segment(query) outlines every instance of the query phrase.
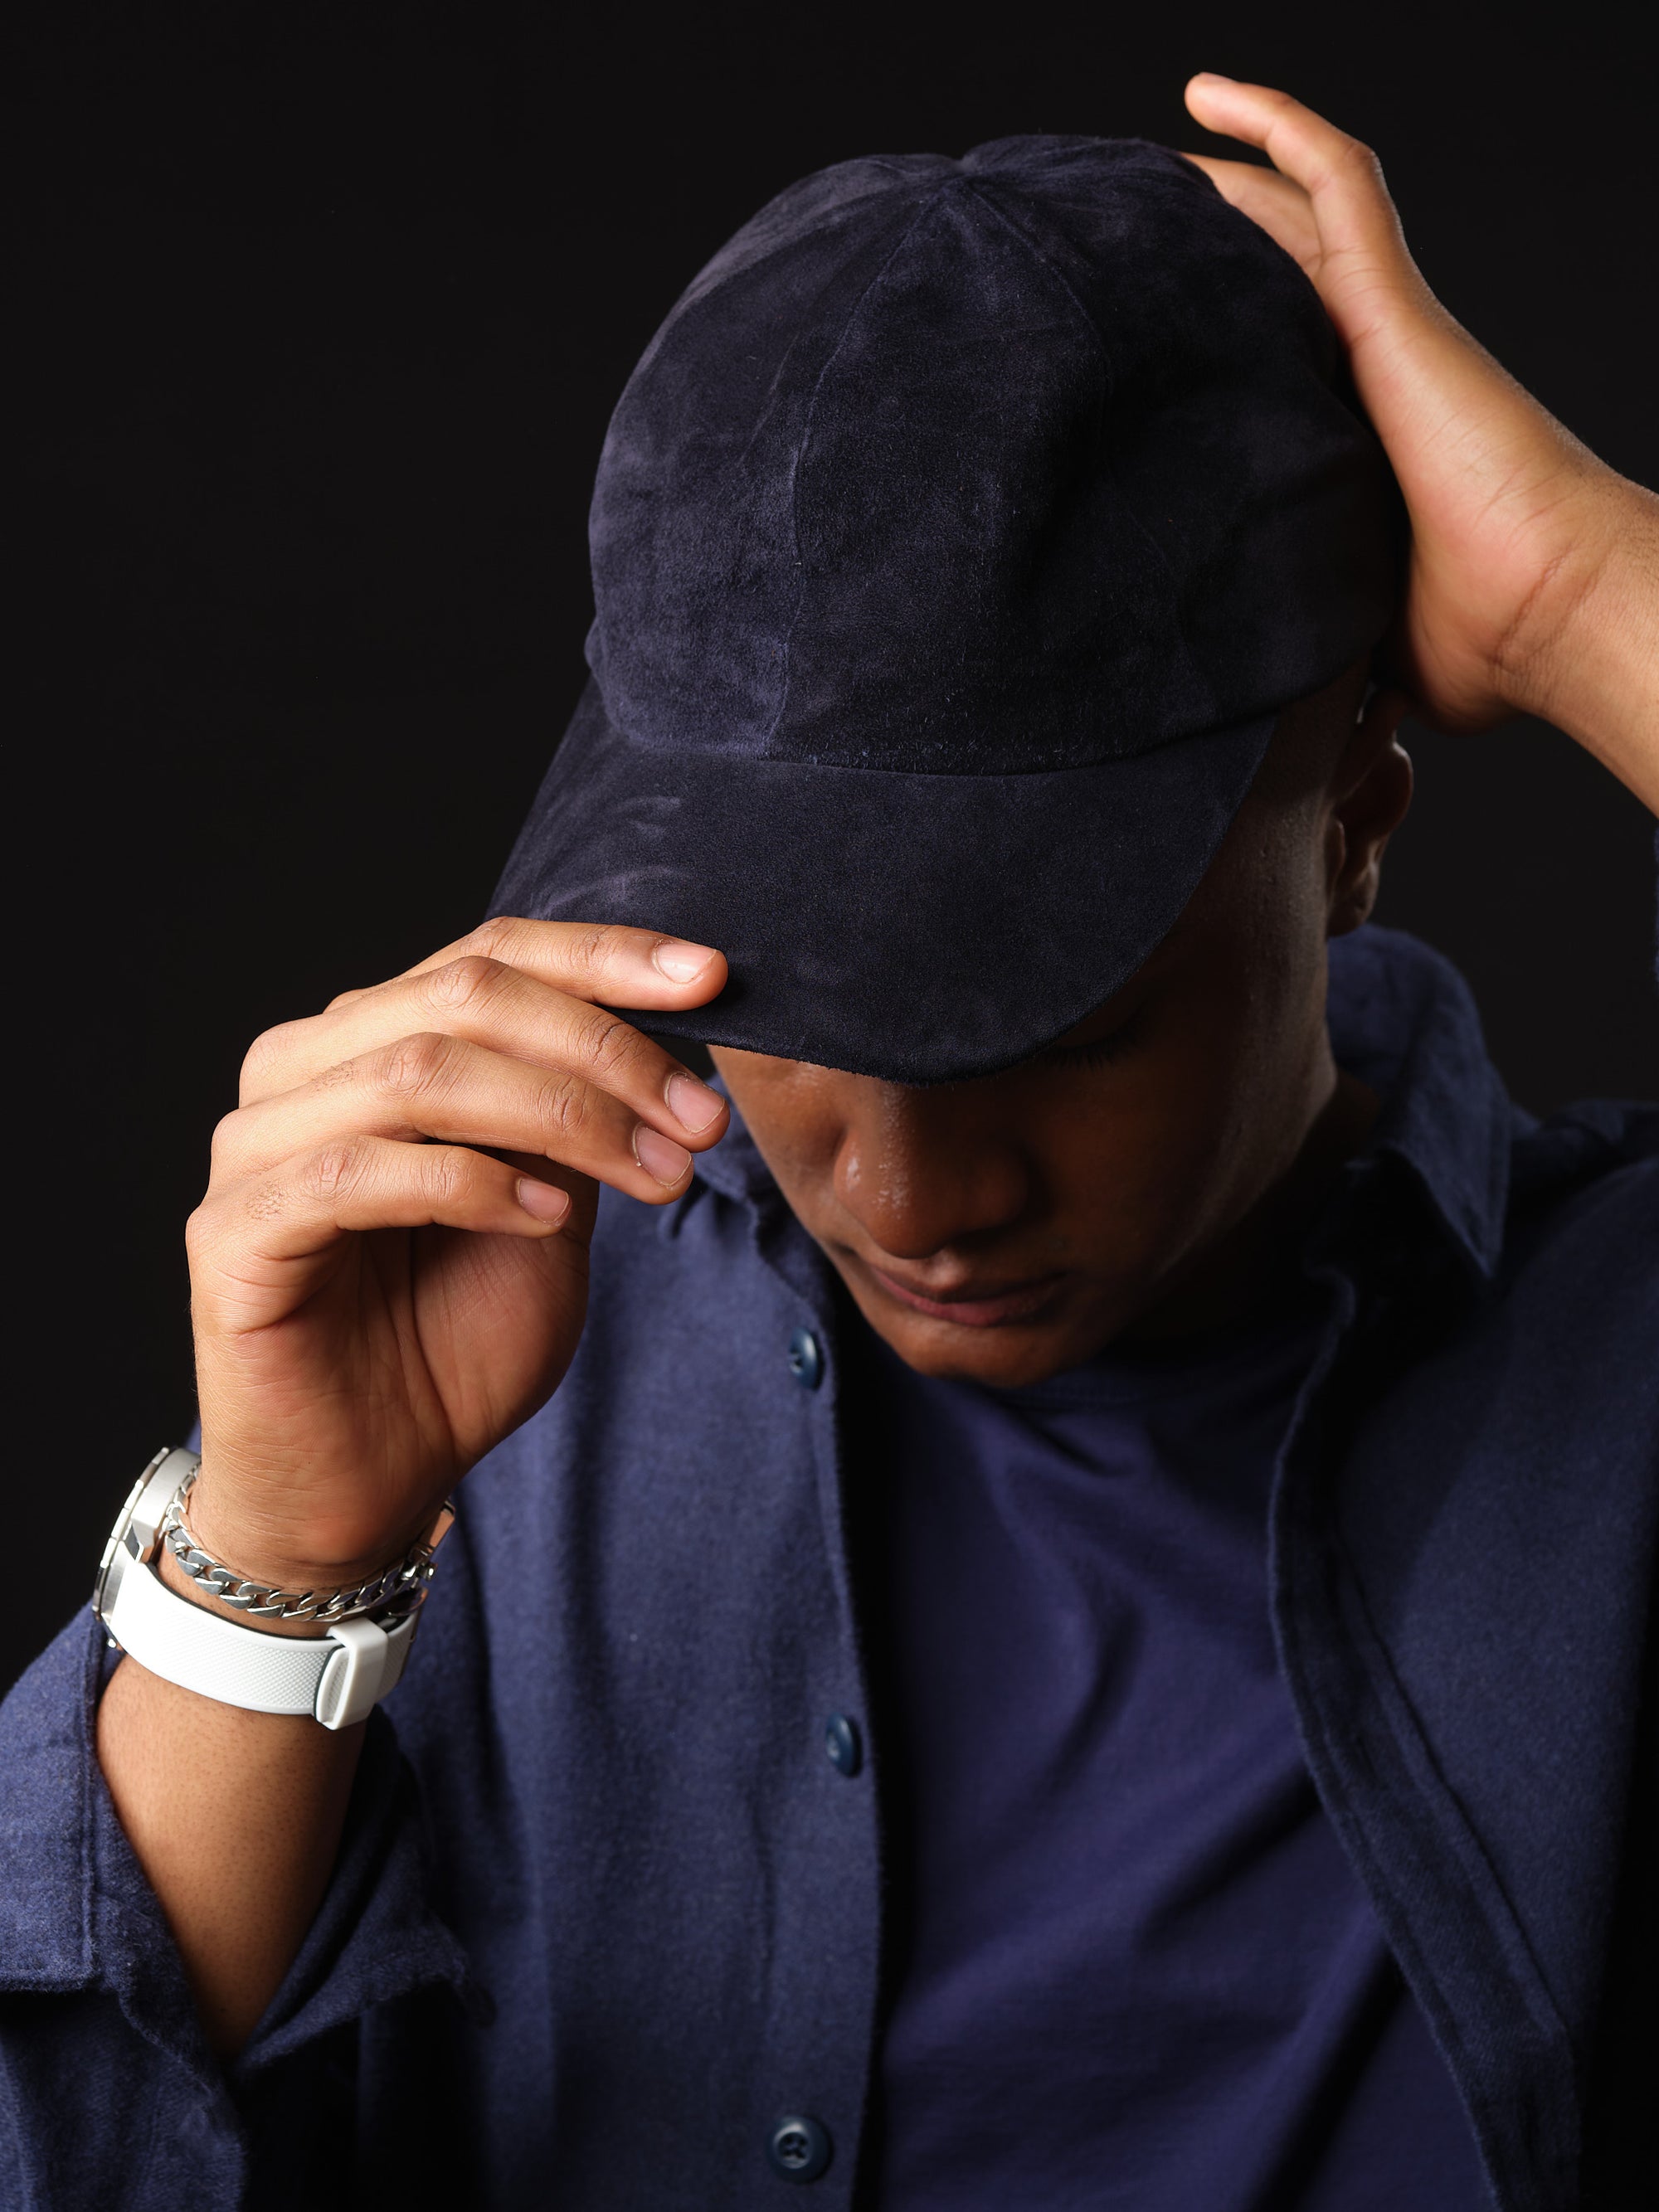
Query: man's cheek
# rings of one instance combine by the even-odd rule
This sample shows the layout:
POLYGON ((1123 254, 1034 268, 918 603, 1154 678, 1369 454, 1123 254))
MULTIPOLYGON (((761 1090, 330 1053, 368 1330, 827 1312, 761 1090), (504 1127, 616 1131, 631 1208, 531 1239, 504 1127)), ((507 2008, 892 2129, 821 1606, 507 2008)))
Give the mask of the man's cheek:
POLYGON ((1177 1090, 1147 1105, 1130 1124, 1120 1123, 1089 1173, 1078 1176, 1070 1203, 1058 1213, 1057 1224, 1082 1257, 1086 1252, 1098 1273, 1129 1285, 1137 1279, 1158 1275, 1200 1234, 1232 1179, 1236 1146, 1227 1115, 1218 1111, 1214 1093, 1177 1090))

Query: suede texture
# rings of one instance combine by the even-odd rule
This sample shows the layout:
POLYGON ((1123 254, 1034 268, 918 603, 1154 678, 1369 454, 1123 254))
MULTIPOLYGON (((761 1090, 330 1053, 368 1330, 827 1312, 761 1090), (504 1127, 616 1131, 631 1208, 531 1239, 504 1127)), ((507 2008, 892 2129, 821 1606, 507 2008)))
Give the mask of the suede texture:
POLYGON ((1379 445, 1347 392, 1339 345, 1315 293, 1291 259, 1181 157, 1139 142, 1037 137, 998 140, 956 161, 929 155, 852 161, 792 186, 724 247, 677 304, 623 393, 604 447, 592 513, 593 679, 499 886, 494 910, 669 928, 720 945, 733 978, 719 1006, 668 1029, 915 1083, 983 1074, 1049 1041, 1125 981, 1171 927, 1226 831, 1284 705, 1320 689, 1370 649, 1390 618, 1398 574, 1398 496, 1379 445))

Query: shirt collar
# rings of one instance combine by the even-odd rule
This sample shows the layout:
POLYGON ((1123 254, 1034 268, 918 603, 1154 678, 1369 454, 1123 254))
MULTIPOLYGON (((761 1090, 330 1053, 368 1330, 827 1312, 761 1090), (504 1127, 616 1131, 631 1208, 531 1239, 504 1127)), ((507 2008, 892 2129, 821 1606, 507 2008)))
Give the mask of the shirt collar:
POLYGON ((1478 1011, 1464 979, 1439 953, 1404 933, 1370 925, 1331 945, 1328 1020, 1337 1063, 1376 1091, 1382 1105, 1359 1167, 1394 1155, 1410 1170, 1435 1215, 1473 1268, 1490 1275, 1501 1251, 1516 1113, 1486 1050, 1478 1011))
MULTIPOLYGON (((1486 1051, 1478 1013, 1467 985, 1449 962, 1422 943, 1401 933, 1369 925, 1330 945, 1329 1024, 1337 1062, 1378 1093, 1382 1107, 1358 1171, 1390 1155, 1404 1163, 1455 1245, 1480 1274, 1491 1273, 1501 1248, 1516 1112, 1486 1051)), ((718 1148, 696 1160, 697 1180, 722 1195, 758 1208, 778 1201, 777 1187, 734 1107, 731 1130, 718 1148)))

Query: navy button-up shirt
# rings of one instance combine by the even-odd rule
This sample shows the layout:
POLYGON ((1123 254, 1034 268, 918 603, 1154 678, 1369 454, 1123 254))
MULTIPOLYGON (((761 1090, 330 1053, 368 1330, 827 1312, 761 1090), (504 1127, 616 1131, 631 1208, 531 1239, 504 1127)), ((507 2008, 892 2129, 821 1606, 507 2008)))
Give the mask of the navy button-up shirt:
MULTIPOLYGON (((829 1717, 870 1715, 845 1501, 856 1477, 838 1384, 839 1297, 830 1271, 736 1130, 675 1208, 659 1213, 606 1197, 583 1348, 552 1402, 473 1472, 405 1680, 372 1725, 338 1869, 303 1952, 242 2056, 227 2073, 208 2054, 165 1923, 116 1821, 92 1751, 93 1710, 110 1657, 89 1616, 74 1622, 12 1692, 0 1732, 0 2205, 53 2208, 290 2205, 301 2191, 392 2191, 401 2203, 621 2212, 740 2212, 787 2202, 801 2139, 817 2205, 851 2205, 881 2024, 881 1741, 827 1758, 829 1717)), ((1270 1583, 1278 1647, 1314 1783, 1468 2107, 1497 2202, 1509 2212, 1636 2204, 1655 2171, 1659 1743, 1642 1686, 1651 1638, 1659 1495, 1659 1174, 1653 1113, 1589 1105, 1538 1127, 1504 1098, 1462 982, 1420 945, 1371 928, 1332 949, 1337 1056, 1385 1100, 1367 1153, 1349 1165, 1305 1256, 1323 1316, 1318 1352, 1273 1484, 1270 1583)))

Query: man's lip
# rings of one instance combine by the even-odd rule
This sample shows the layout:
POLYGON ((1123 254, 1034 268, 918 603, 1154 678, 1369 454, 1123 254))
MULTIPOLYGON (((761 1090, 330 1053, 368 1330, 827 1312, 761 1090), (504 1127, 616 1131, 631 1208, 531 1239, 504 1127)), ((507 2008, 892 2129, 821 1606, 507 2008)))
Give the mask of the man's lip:
POLYGON ((1030 1318, 1051 1297, 1062 1278, 1058 1272, 1011 1285, 979 1287, 970 1285, 940 1297, 929 1297, 910 1287, 874 1263, 865 1262, 883 1289, 912 1310, 960 1326, 985 1328, 1030 1318))

